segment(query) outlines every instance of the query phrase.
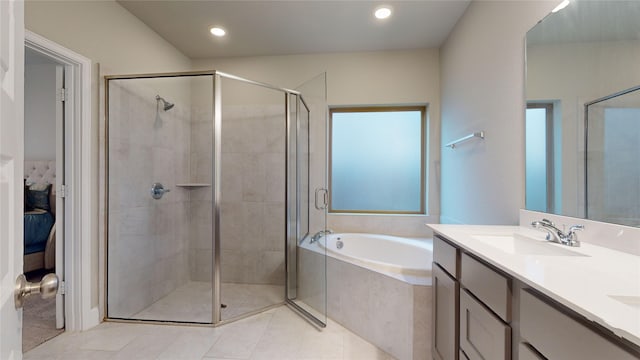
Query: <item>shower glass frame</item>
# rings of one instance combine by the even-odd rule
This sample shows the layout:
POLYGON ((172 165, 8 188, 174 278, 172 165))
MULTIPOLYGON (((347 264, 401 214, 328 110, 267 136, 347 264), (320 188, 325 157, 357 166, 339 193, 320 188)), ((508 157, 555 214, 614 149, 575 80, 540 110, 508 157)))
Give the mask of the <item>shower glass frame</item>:
MULTIPOLYGON (((221 194, 222 140, 222 78, 229 79, 281 92, 283 96, 283 105, 285 109, 286 134, 285 175, 285 204, 289 204, 290 196, 295 196, 297 205, 295 209, 285 206, 286 213, 284 246, 285 252, 285 272, 289 271, 287 264, 287 247, 291 238, 297 246, 297 233, 300 228, 300 191, 300 185, 296 183, 292 189, 289 181, 292 169, 289 159, 289 155, 294 146, 297 159, 297 147, 292 145, 291 141, 292 131, 296 131, 296 140, 299 135, 299 125, 292 129, 293 121, 298 124, 298 101, 302 103, 304 108, 308 110, 302 94, 298 91, 279 87, 268 84, 247 79, 215 70, 119 75, 104 75, 105 87, 105 121, 104 128, 105 132, 104 179, 104 237, 105 241, 104 262, 105 266, 104 277, 104 319, 112 321, 138 323, 157 323, 202 326, 217 326, 236 321, 265 311, 271 308, 285 304, 289 305, 307 317, 317 326, 325 327, 327 323, 318 319, 294 302, 288 298, 288 288, 285 283, 283 297, 281 302, 228 319, 221 319, 221 240, 221 194), (212 141, 212 219, 213 237, 212 280, 212 315, 211 322, 200 322, 173 320, 152 320, 109 317, 108 286, 109 261, 108 257, 109 241, 109 117, 109 82, 114 80, 150 79, 212 76, 213 101, 212 118, 213 128, 212 141), (296 218, 292 229, 290 225, 291 217, 291 210, 295 212, 296 218), (296 118, 292 120, 291 107, 296 107, 296 118), (296 103, 292 104, 291 98, 297 98, 296 103), (297 194, 290 194, 293 190, 297 194)), ((295 170, 294 178, 299 180, 300 174, 295 170)), ((285 279, 289 276, 285 273, 285 279)), ((309 234, 305 233, 303 238, 309 234)))

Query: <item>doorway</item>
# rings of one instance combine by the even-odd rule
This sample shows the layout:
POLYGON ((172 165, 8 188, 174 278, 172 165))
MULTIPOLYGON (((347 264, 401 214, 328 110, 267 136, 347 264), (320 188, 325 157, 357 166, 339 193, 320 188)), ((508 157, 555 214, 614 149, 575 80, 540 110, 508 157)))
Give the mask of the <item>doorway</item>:
MULTIPOLYGON (((42 181, 44 173, 48 173, 50 187, 49 192, 49 206, 55 210, 55 244, 54 259, 45 264, 40 263, 37 270, 50 273, 53 267, 59 280, 56 302, 56 328, 71 332, 89 329, 100 322, 100 314, 97 296, 92 294, 92 288, 97 291, 97 273, 98 263, 91 254, 99 250, 92 231, 96 230, 97 202, 92 195, 96 187, 92 175, 92 149, 97 146, 97 138, 93 138, 93 125, 91 98, 92 91, 91 84, 92 65, 91 60, 34 33, 25 30, 25 53, 30 52, 41 57, 38 61, 53 65, 58 85, 53 88, 53 95, 48 91, 47 99, 54 102, 55 110, 49 110, 58 114, 55 126, 45 141, 53 143, 56 161, 34 162, 29 164, 21 175, 27 180, 30 171, 40 173, 28 182, 42 181)), ((21 150, 27 160, 33 160, 30 154, 34 147, 44 147, 40 142, 36 146, 31 142, 27 130, 27 141, 20 140, 21 150)), ((25 113, 31 111, 32 102, 25 95, 25 113)), ((22 251, 20 264, 27 262, 22 251)), ((17 249, 23 249, 24 245, 21 238, 17 249)), ((21 330, 21 320, 15 330, 21 330)), ((25 77, 31 76, 27 68, 25 77)))
MULTIPOLYGON (((64 233, 65 213, 64 209, 65 119, 65 68, 64 64, 38 51, 27 46, 25 50, 25 103, 24 190, 25 194, 24 225, 24 263, 23 268, 27 281, 38 283, 47 273, 55 273, 60 281, 64 281, 64 233)), ((64 295, 60 294, 50 298, 30 297, 25 302, 23 316, 23 353, 58 335, 64 331, 64 295)))

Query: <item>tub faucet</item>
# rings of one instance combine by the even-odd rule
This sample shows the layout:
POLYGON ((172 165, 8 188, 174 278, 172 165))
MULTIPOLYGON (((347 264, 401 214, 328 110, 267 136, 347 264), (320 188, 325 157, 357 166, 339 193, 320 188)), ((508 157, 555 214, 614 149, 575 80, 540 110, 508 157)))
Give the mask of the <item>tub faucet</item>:
POLYGON ((329 229, 325 229, 327 230, 321 230, 316 233, 312 236, 310 240, 310 244, 312 244, 317 241, 324 235, 333 233, 333 231, 329 229))
POLYGON ((577 234, 576 231, 580 231, 584 230, 584 225, 574 225, 570 227, 568 233, 565 233, 561 230, 556 227, 554 223, 547 219, 541 219, 543 220, 531 222, 531 226, 533 227, 547 232, 546 240, 557 243, 573 247, 579 247, 580 243, 577 238, 577 234))

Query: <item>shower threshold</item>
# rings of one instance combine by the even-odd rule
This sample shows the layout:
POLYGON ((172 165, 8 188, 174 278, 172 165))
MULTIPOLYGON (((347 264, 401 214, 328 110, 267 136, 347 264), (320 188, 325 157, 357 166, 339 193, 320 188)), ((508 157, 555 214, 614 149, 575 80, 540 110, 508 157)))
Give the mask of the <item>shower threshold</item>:
MULTIPOLYGON (((178 322, 197 323, 210 323, 212 318, 212 288, 210 282, 190 281, 171 292, 148 307, 130 317, 133 320, 178 322)), ((221 307, 221 316, 222 320, 232 319, 270 306, 284 302, 284 285, 249 284, 221 283, 222 303, 226 305, 221 307)))

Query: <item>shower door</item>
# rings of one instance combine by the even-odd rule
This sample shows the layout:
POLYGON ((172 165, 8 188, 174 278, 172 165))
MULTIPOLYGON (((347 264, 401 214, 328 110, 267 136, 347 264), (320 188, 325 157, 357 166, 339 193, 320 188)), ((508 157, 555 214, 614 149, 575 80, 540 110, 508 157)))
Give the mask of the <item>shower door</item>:
POLYGON ((297 88, 300 94, 292 94, 288 100, 291 121, 289 126, 288 207, 290 211, 287 233, 287 302, 322 327, 327 325, 327 260, 324 239, 311 243, 311 236, 327 231, 326 202, 327 198, 326 181, 327 158, 326 139, 327 130, 326 73, 322 73, 297 88))
POLYGON ((213 74, 190 75, 184 74, 161 74, 163 75, 115 76, 106 78, 107 108, 106 125, 107 257, 107 274, 106 315, 112 319, 201 323, 212 324, 212 266, 213 256, 212 233, 212 208, 213 74))
POLYGON ((221 73, 216 90, 219 94, 221 125, 219 147, 214 151, 220 155, 216 160, 219 165, 219 200, 218 204, 220 231, 218 237, 220 304, 220 321, 227 321, 254 314, 284 302, 285 268, 286 188, 286 130, 287 118, 285 105, 286 92, 282 90, 221 73))

